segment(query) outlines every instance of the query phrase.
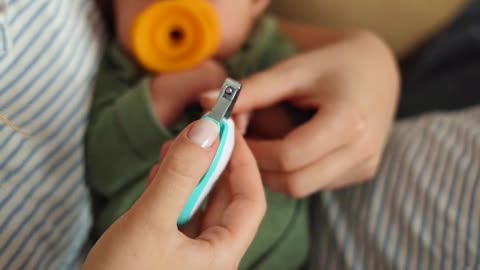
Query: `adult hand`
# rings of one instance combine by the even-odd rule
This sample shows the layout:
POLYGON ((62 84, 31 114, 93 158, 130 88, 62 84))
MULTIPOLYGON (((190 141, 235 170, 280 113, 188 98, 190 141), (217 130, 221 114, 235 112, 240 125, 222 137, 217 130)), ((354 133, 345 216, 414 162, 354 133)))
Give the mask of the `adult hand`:
MULTIPOLYGON (((377 168, 392 121, 397 101, 399 80, 394 59, 384 43, 371 34, 362 32, 355 32, 338 41, 329 43, 323 47, 301 54, 266 71, 257 74, 243 81, 243 91, 236 104, 234 113, 244 113, 270 107, 283 102, 288 102, 300 109, 315 110, 315 114, 310 120, 290 132, 285 137, 274 139, 250 139, 249 144, 259 164, 264 183, 272 190, 288 194, 293 197, 304 197, 320 190, 338 188, 368 179, 373 176, 377 168)), ((211 93, 204 96, 202 101, 206 107, 212 105, 211 93)), ((271 118, 270 122, 275 122, 277 118, 271 118)))
POLYGON ((110 270, 137 269, 235 269, 253 238, 264 214, 266 206, 259 172, 252 154, 241 136, 237 136, 236 146, 230 164, 210 202, 198 236, 192 238, 187 236, 177 228, 176 222, 186 201, 213 159, 217 145, 218 128, 208 120, 200 120, 187 128, 171 145, 161 163, 151 174, 151 180, 145 192, 132 208, 109 228, 92 249, 84 265, 84 269, 106 269, 110 270))

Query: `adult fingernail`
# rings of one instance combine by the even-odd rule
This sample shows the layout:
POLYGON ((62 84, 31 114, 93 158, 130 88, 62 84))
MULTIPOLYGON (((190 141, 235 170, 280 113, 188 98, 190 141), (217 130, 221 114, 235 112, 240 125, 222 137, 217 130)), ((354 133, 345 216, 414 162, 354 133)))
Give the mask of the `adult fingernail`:
POLYGON ((200 119, 194 123, 187 136, 192 142, 198 145, 203 148, 207 149, 207 148, 211 147, 217 138, 219 133, 219 126, 212 121, 204 119, 200 119))

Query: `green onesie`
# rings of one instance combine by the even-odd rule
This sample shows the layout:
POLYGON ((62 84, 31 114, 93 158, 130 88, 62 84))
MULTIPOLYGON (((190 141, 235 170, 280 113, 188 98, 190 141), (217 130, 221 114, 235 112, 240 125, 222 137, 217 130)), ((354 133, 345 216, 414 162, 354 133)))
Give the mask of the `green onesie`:
MULTIPOLYGON (((130 207, 142 193, 145 187, 147 174, 152 166, 157 162, 162 144, 169 140, 190 122, 199 118, 193 109, 185 113, 175 127, 169 130, 156 121, 149 97, 149 76, 124 54, 117 43, 112 41, 103 60, 97 78, 89 126, 86 137, 87 181, 97 201, 94 206, 96 214, 95 235, 99 235, 130 207)), ((268 210, 257 235, 241 264, 240 269, 299 269, 306 259, 309 243, 308 237, 306 200, 293 200, 282 195, 266 191, 268 210)), ((278 32, 274 18, 265 17, 260 22, 242 50, 228 61, 227 68, 230 77, 239 79, 270 67, 276 63, 293 55, 295 51, 293 45, 278 32)))

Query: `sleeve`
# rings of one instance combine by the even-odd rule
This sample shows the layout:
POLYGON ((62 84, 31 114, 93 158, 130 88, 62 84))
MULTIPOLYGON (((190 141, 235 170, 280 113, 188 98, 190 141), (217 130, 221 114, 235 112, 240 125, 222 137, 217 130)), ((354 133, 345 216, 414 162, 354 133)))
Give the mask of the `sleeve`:
POLYGON ((155 117, 150 103, 149 90, 150 80, 141 76, 137 70, 122 57, 118 50, 109 49, 100 68, 94 89, 94 95, 89 124, 86 135, 87 182, 93 191, 99 195, 108 198, 113 196, 118 192, 139 179, 145 178, 152 165, 157 161, 160 149, 163 143, 172 138, 170 132, 159 124, 155 117))

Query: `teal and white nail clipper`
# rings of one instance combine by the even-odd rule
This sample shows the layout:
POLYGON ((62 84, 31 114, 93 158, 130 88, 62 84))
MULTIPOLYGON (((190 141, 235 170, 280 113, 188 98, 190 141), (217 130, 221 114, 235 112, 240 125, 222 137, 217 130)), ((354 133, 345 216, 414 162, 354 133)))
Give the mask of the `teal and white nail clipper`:
POLYGON ((196 187, 189 198, 176 224, 181 226, 189 222, 192 217, 200 207, 218 179, 221 175, 226 167, 231 157, 233 151, 235 139, 235 128, 234 123, 230 117, 234 106, 241 89, 241 84, 231 79, 227 79, 224 84, 214 107, 211 111, 202 118, 212 121, 219 126, 219 145, 213 161, 209 168, 196 187))

